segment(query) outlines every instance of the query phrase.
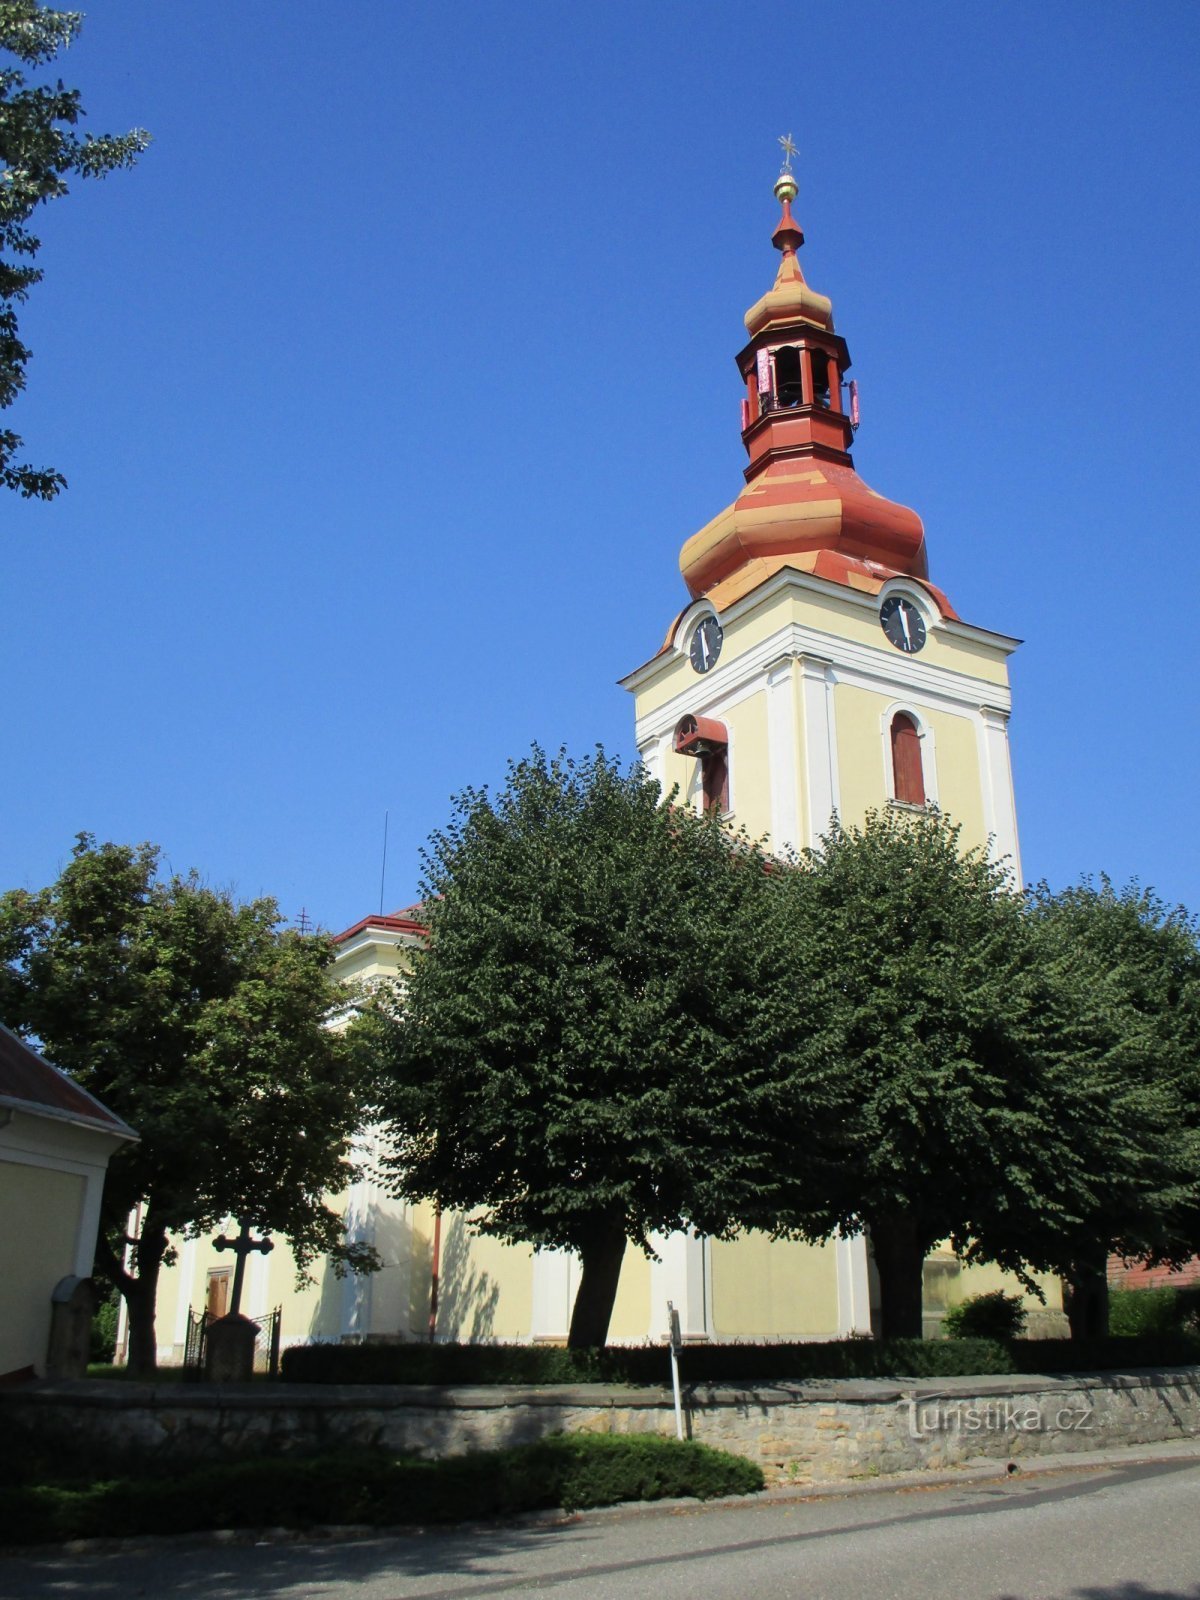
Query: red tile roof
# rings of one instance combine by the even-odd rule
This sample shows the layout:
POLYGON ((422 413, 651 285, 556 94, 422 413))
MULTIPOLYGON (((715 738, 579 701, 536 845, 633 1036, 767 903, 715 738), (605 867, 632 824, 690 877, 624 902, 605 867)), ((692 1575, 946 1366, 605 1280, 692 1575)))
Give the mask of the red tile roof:
POLYGON ((95 1128, 124 1139, 134 1139, 138 1136, 130 1127, 69 1076, 46 1060, 8 1028, 0 1023, 0 1106, 95 1128))

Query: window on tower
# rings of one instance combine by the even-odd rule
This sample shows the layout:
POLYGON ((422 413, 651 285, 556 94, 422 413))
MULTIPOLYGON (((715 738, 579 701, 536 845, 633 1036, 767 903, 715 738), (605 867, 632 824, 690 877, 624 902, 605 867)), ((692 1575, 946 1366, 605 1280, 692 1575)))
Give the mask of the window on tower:
POLYGON ((702 804, 705 812, 715 811, 723 813, 729 810, 729 766, 727 745, 720 745, 701 755, 700 762, 702 785, 702 804))
POLYGON ((890 733, 894 800, 900 803, 920 806, 926 803, 925 783, 922 762, 920 731, 913 717, 903 712, 899 712, 892 719, 890 733))
POLYGON ((830 391, 828 371, 828 359, 825 351, 814 348, 807 352, 812 374, 814 404, 828 408, 830 402, 830 391))
POLYGON ((789 408, 803 404, 803 389, 800 351, 792 346, 784 346, 775 352, 775 378, 777 405, 789 408))

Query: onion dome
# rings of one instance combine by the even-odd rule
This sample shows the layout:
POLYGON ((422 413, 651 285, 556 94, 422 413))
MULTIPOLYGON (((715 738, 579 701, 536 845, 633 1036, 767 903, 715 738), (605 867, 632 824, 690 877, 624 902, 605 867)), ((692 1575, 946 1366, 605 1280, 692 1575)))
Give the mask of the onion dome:
POLYGON ((742 437, 749 457, 745 487, 737 500, 684 544, 680 558, 681 571, 693 597, 710 594, 718 584, 743 593, 785 564, 857 586, 873 588, 899 573, 926 580, 928 572, 922 521, 914 511, 875 492, 857 474, 849 450, 857 423, 853 393, 849 411, 844 400, 844 376, 851 364, 846 342, 835 333, 831 301, 807 285, 797 255, 805 237, 790 208, 797 191, 794 175, 785 169, 774 188, 783 210, 772 240, 782 257, 773 287, 745 314, 750 341, 736 358, 746 392, 742 404, 742 437))

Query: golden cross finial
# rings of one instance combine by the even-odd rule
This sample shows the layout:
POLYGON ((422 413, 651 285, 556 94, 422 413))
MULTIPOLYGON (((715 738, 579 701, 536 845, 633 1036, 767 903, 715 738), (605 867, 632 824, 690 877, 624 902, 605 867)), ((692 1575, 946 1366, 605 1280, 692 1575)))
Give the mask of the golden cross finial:
POLYGON ((793 170, 793 160, 798 152, 790 133, 777 139, 784 152, 784 158, 780 172, 791 174, 793 170))

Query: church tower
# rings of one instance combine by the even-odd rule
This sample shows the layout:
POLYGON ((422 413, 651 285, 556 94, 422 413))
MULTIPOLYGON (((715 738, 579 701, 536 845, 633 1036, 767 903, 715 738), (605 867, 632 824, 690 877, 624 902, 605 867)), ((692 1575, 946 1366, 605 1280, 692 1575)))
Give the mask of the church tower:
POLYGON ((772 239, 781 256, 774 284, 745 314, 749 340, 737 355, 746 483, 736 500, 684 543, 679 565, 692 602, 674 619, 657 654, 621 681, 635 696, 636 740, 645 766, 668 790, 675 786, 697 806, 718 806, 736 824, 780 852, 816 844, 835 815, 857 824, 872 807, 935 805, 960 825, 966 845, 987 845, 1021 882, 1007 730, 1010 701, 1006 662, 1017 640, 964 622, 929 576, 923 525, 917 513, 875 492, 858 476, 851 452, 859 416, 847 342, 835 330, 831 301, 807 284, 798 257, 805 237, 791 210, 797 192, 790 152, 774 190, 783 210, 772 239))
MULTIPOLYGON (((1007 662, 1017 640, 962 621, 945 593, 930 580, 923 525, 916 512, 877 493, 860 478, 851 454, 859 412, 847 341, 835 331, 831 301, 808 285, 798 259, 805 237, 791 210, 797 192, 790 140, 775 194, 783 209, 772 239, 781 256, 774 284, 744 316, 749 340, 737 354, 745 485, 736 499, 682 545, 679 566, 691 600, 672 622, 659 652, 621 681, 635 697, 636 741, 646 770, 699 808, 717 807, 736 826, 780 853, 817 845, 835 816, 855 825, 872 809, 934 805, 960 825, 965 846, 984 846, 1021 881, 1007 726, 1010 707, 1007 662)), ((823 1246, 771 1241, 759 1234, 719 1242, 679 1233, 656 1242, 652 1303, 668 1294, 682 1310, 685 1335, 698 1339, 827 1337, 872 1331, 871 1286, 864 1238, 838 1238, 823 1246)), ((930 1284, 958 1279, 958 1263, 945 1251, 926 1264, 930 1284)), ((989 1289, 1002 1282, 972 1268, 973 1287, 989 1289)))

